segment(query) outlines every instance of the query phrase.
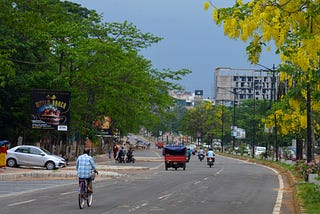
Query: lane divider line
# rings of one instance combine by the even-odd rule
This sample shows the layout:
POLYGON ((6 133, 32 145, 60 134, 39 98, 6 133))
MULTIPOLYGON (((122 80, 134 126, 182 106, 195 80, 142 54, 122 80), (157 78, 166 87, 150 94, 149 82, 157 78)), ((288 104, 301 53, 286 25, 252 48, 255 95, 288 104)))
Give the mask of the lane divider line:
POLYGON ((14 206, 20 205, 23 204, 30 203, 36 200, 34 199, 26 201, 24 201, 10 204, 8 204, 9 207, 14 206))

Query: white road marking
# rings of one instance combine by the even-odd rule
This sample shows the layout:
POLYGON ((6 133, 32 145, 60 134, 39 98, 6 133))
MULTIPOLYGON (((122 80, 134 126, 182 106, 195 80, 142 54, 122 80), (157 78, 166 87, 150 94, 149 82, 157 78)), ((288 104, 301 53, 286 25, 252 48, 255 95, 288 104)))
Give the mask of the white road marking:
MULTIPOLYGON (((275 205, 272 214, 280 214, 281 207, 283 196, 284 190, 283 192, 284 186, 283 179, 279 172, 276 170, 270 167, 264 165, 260 165, 267 168, 271 170, 277 174, 278 175, 279 187, 279 188, 275 205)), ((243 160, 236 159, 236 160, 241 161, 246 163, 250 163, 250 162, 243 160)), ((226 158, 234 159, 236 158, 227 157, 226 158)), ((256 164, 255 162, 254 164, 256 164)))
POLYGON ((172 193, 158 197, 159 200, 166 199, 172 195, 172 193))
POLYGON ((221 173, 224 169, 223 167, 222 169, 221 169, 217 172, 216 173, 217 175, 221 173))
POLYGON ((265 167, 270 169, 275 172, 278 176, 279 186, 279 188, 276 201, 273 211, 273 214, 280 214, 281 206, 283 197, 283 193, 284 185, 282 176, 280 175, 278 171, 270 167, 265 166, 265 167))
POLYGON ((196 184, 194 185, 201 183, 201 181, 197 181, 193 183, 196 184))
POLYGON ((8 204, 9 208, 11 206, 15 206, 23 204, 30 203, 36 200, 34 199, 26 201, 24 201, 10 204, 8 204))
POLYGON ((134 208, 127 210, 130 212, 132 212, 141 208, 148 205, 148 203, 141 203, 143 204, 139 205, 134 208))
POLYGON ((75 194, 79 192, 77 191, 72 191, 68 192, 60 193, 60 195, 64 195, 75 194))

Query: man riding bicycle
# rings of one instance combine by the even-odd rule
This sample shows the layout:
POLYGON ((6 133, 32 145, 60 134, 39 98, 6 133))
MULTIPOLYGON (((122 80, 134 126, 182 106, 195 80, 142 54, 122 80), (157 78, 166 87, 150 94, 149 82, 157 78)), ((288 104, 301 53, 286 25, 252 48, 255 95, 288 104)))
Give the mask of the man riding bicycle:
POLYGON ((90 155, 89 157, 90 149, 85 148, 87 149, 84 149, 84 153, 77 158, 76 165, 77 174, 79 179, 79 183, 80 183, 80 179, 87 179, 88 183, 88 191, 93 192, 92 185, 91 173, 92 169, 96 174, 98 174, 98 170, 97 172, 96 167, 93 159, 90 155))

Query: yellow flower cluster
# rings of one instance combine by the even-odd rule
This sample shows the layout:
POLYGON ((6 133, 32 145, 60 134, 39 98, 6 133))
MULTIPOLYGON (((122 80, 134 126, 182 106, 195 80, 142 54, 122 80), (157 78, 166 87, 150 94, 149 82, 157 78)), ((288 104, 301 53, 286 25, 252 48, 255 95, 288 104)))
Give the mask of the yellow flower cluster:
MULTIPOLYGON (((277 48, 283 47, 287 45, 289 36, 294 34, 300 37, 294 46, 287 46, 294 50, 288 52, 291 54, 281 52, 281 58, 284 62, 289 60, 294 65, 304 70, 314 69, 318 65, 319 59, 318 52, 320 44, 319 32, 320 32, 320 14, 313 14, 311 21, 310 17, 304 1, 294 1, 280 0, 276 1, 262 0, 253 0, 244 4, 241 0, 237 0, 235 6, 228 8, 213 8, 213 19, 218 24, 223 24, 225 35, 232 39, 240 39, 246 42, 248 39, 252 38, 256 35, 261 35, 260 42, 267 42, 274 41, 277 48), (307 35, 307 34, 314 35, 310 40, 307 35), (303 29, 307 29, 310 31, 301 32, 303 29)), ((309 7, 320 5, 320 0, 309 1, 309 7)), ((205 10, 210 9, 210 3, 205 1, 204 6, 205 10)))
MULTIPOLYGON (((240 39, 245 42, 250 41, 250 46, 247 47, 248 59, 253 63, 258 63, 263 44, 267 44, 267 48, 270 50, 268 43, 273 42, 279 52, 280 59, 284 64, 288 62, 304 73, 296 75, 281 73, 280 80, 286 82, 289 88, 293 87, 293 83, 309 81, 315 82, 319 84, 313 85, 313 91, 320 91, 319 75, 312 75, 319 70, 320 60, 320 15, 319 10, 320 0, 302 1, 274 0, 276 1, 264 0, 250 0, 244 3, 240 0, 236 0, 236 4, 228 8, 213 8, 213 19, 217 25, 223 25, 225 35, 232 39, 240 39)), ((288 107, 283 110, 278 110, 275 112, 282 134, 286 134, 296 131, 300 131, 306 128, 306 112, 305 107, 306 91, 302 90, 299 99, 293 99, 283 100, 288 107)), ((316 99, 312 99, 311 106, 314 114, 320 114, 320 103, 316 99)), ((274 116, 272 115, 262 121, 269 128, 273 127, 274 116)), ((320 126, 317 121, 312 121, 315 132, 320 131, 320 126)), ((207 11, 211 7, 208 1, 204 6, 207 11)))

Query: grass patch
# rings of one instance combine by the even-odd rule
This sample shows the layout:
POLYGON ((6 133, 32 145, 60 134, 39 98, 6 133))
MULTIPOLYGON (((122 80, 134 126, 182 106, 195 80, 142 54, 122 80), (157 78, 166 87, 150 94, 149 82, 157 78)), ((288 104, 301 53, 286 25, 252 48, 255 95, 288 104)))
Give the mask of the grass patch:
POLYGON ((311 183, 302 183, 297 185, 298 189, 298 196, 301 201, 302 201, 304 209, 304 213, 311 214, 320 214, 320 185, 315 184, 311 183))

